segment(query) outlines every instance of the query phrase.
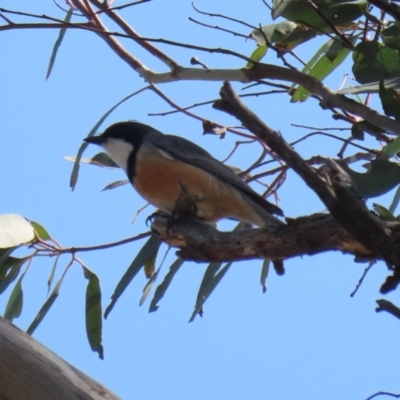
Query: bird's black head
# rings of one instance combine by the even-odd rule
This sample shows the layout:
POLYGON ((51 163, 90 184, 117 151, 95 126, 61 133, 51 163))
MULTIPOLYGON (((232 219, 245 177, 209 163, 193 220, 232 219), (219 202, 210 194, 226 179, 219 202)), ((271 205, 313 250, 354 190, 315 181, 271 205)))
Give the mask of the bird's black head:
POLYGON ((114 124, 106 129, 101 135, 97 136, 88 137, 84 140, 88 143, 95 144, 102 146, 115 163, 125 170, 128 174, 134 162, 135 155, 140 147, 145 137, 151 133, 161 134, 162 133, 149 126, 135 121, 127 121, 114 124))
POLYGON ((85 140, 88 143, 100 145, 104 145, 109 139, 117 139, 122 140, 130 144, 135 147, 142 142, 143 138, 152 132, 160 132, 148 125, 134 121, 125 121, 116 123, 107 128, 103 133, 98 136, 87 137, 85 140))

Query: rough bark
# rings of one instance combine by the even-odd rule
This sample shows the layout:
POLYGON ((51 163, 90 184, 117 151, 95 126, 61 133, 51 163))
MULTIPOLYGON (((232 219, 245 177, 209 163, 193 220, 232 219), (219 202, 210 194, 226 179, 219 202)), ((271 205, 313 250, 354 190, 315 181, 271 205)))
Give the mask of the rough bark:
MULTIPOLYGON (((380 252, 374 247, 365 247, 350 234, 329 214, 316 214, 295 219, 287 219, 287 223, 274 229, 248 229, 232 232, 222 232, 203 222, 189 217, 179 218, 171 224, 165 217, 159 216, 153 220, 152 229, 161 236, 163 240, 172 246, 180 248, 179 254, 183 259, 200 262, 211 261, 233 261, 259 258, 286 259, 306 255, 313 255, 328 251, 338 251, 364 258, 373 258, 382 259, 380 252)), ((393 238, 400 236, 400 226, 396 225, 393 229, 392 234, 393 238)))

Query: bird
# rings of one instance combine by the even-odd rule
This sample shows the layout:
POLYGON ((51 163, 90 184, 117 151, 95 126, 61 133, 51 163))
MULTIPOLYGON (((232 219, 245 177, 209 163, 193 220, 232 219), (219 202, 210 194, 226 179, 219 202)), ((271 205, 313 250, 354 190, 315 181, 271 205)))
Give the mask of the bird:
POLYGON ((135 121, 126 121, 113 124, 100 135, 87 137, 84 141, 88 143, 102 146, 114 162, 125 171, 130 182, 139 195, 166 214, 172 214, 183 186, 196 202, 196 216, 209 223, 214 223, 224 218, 236 220, 260 227, 274 228, 284 223, 273 215, 283 216, 282 210, 262 197, 231 169, 216 159, 204 149, 189 140, 173 135, 167 135, 148 125, 135 121))
MULTIPOLYGON (((125 171, 130 182, 139 195, 164 213, 170 214, 174 212, 177 201, 181 195, 183 186, 196 202, 196 216, 213 225, 222 218, 232 219, 260 227, 275 229, 284 223, 274 215, 283 216, 283 211, 277 206, 269 202, 252 189, 246 182, 231 169, 216 159, 201 147, 190 141, 174 135, 166 135, 150 126, 136 121, 126 121, 113 124, 100 135, 87 137, 85 142, 102 146, 114 162, 125 171)), ((284 275, 283 260, 276 259, 271 260, 278 275, 284 275)))

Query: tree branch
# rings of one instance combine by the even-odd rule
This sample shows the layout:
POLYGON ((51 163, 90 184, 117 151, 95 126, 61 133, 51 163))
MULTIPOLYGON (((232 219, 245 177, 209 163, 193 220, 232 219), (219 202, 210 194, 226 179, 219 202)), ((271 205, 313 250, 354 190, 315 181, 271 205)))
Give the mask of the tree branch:
POLYGON ((357 197, 352 186, 351 179, 346 172, 339 167, 334 161, 330 160, 319 175, 289 146, 279 134, 271 129, 259 118, 243 104, 228 82, 225 82, 220 92, 222 99, 214 103, 214 108, 224 111, 236 117, 252 132, 269 146, 281 159, 287 163, 322 200, 334 218, 357 240, 365 247, 375 253, 381 254, 382 258, 390 265, 399 266, 399 260, 389 236, 389 232, 381 221, 372 216, 362 200, 357 197))
MULTIPOLYGON (((300 217, 296 219, 288 219, 286 223, 272 230, 258 229, 250 229, 232 232, 222 232, 201 221, 185 217, 176 220, 168 230, 169 220, 162 216, 156 216, 152 223, 151 229, 171 246, 180 248, 179 254, 184 259, 200 262, 211 261, 224 262, 259 258, 284 259, 307 255, 313 255, 328 251, 339 251, 361 257, 374 258, 381 258, 379 253, 363 246, 357 241, 328 214, 314 214, 307 217, 300 217)), ((397 228, 400 234, 400 227, 397 228)))
POLYGON ((31 337, 4 319, 0 317, 0 376, 1 398, 9 400, 19 400, 23 399, 38 400, 50 399, 69 400, 116 400, 120 398, 107 389, 60 358, 31 337))

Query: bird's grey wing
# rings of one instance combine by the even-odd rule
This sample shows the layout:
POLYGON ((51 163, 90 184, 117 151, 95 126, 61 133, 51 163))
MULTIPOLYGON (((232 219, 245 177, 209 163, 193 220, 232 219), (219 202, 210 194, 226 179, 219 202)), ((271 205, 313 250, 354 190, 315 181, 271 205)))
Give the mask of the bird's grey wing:
POLYGON ((192 142, 180 137, 172 135, 165 135, 153 134, 147 138, 151 140, 151 144, 169 154, 172 158, 180 160, 209 172, 223 181, 234 186, 247 198, 271 214, 284 215, 281 209, 263 198, 257 193, 245 182, 230 169, 210 155, 208 152, 192 142))

